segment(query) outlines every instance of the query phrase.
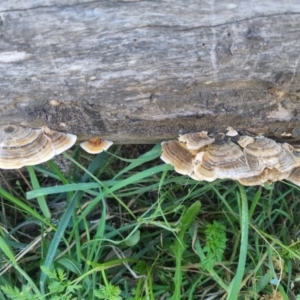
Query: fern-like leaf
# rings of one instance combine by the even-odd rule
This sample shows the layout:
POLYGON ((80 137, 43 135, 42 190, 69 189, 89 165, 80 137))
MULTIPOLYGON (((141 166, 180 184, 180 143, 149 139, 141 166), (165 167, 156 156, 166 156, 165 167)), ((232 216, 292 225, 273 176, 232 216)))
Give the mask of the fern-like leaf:
POLYGON ((56 271, 57 276, 58 280, 64 282, 62 281, 66 281, 67 277, 65 272, 61 268, 57 268, 56 271))
POLYGON ((5 286, 1 286, 1 289, 7 297, 8 299, 15 300, 37 300, 38 298, 39 297, 32 294, 30 285, 26 285, 22 286, 22 291, 20 291, 17 287, 13 287, 6 285, 5 286))
POLYGON ((202 267, 205 271, 206 270, 213 267, 214 266, 216 262, 220 262, 222 259, 226 245, 227 240, 226 235, 225 227, 223 225, 216 221, 214 221, 213 224, 207 224, 205 230, 206 244, 203 250, 206 254, 206 258, 202 263, 202 267))
POLYGON ((99 289, 95 291, 94 292, 95 297, 106 300, 122 300, 122 298, 120 295, 121 291, 119 287, 109 284, 108 287, 101 285, 99 289))

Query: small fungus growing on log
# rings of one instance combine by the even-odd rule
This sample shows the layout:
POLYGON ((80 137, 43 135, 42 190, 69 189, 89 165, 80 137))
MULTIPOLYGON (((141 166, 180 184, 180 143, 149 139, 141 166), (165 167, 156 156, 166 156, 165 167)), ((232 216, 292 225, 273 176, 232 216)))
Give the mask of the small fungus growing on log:
POLYGON ((87 153, 92 154, 97 154, 102 152, 103 151, 108 149, 113 143, 112 141, 103 140, 99 138, 93 138, 89 140, 81 143, 80 145, 82 149, 84 149, 87 153))
POLYGON ((204 131, 186 134, 180 136, 178 141, 167 141, 162 142, 162 151, 161 160, 174 166, 175 171, 181 174, 188 175, 195 180, 212 182, 217 179, 231 179, 236 180, 245 186, 261 185, 286 179, 300 186, 300 158, 294 154, 292 146, 286 143, 281 144, 271 139, 262 136, 254 137, 244 135, 240 136, 232 127, 227 127, 227 134, 221 133, 214 136, 208 134, 204 131))
POLYGON ((49 160, 58 154, 59 154, 73 146, 76 141, 76 136, 71 134, 54 131, 50 130, 48 127, 36 128, 29 128, 17 125, 0 125, 0 169, 17 169, 26 166, 36 165, 49 160))
POLYGON ((201 148, 214 142, 216 140, 215 139, 208 136, 206 131, 202 131, 202 132, 191 133, 182 135, 179 136, 179 140, 180 142, 184 142, 186 143, 186 147, 191 150, 196 150, 201 148))
POLYGON ((238 132, 230 126, 226 128, 228 129, 226 130, 228 130, 226 134, 226 136, 233 137, 238 135, 238 132))

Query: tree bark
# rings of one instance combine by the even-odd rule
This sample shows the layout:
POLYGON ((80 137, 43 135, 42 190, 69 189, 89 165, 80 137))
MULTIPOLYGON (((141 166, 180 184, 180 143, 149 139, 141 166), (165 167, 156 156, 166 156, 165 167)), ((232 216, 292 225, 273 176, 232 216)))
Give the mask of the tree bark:
POLYGON ((297 143, 300 139, 300 88, 299 84, 300 34, 300 7, 299 0, 284 1, 280 0, 224 1, 192 0, 138 1, 40 0, 2 0, 0 4, 0 106, 1 124, 23 124, 29 127, 48 126, 53 129, 77 134, 80 140, 98 136, 120 143, 151 143, 176 137, 180 133, 203 130, 214 131, 223 130, 228 126, 297 143))

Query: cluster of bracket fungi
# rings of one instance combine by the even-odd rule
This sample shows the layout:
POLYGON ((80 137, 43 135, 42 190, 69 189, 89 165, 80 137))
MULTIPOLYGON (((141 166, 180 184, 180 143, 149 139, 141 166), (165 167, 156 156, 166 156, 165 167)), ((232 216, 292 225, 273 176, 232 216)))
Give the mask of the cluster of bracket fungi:
POLYGON ((176 172, 187 175, 196 180, 212 182, 217 179, 231 179, 236 180, 246 186, 262 185, 286 179, 300 186, 300 158, 296 155, 292 146, 287 143, 282 144, 263 136, 254 137, 246 135, 240 135, 232 128, 228 126, 226 134, 220 133, 214 136, 209 134, 205 131, 181 135, 178 140, 165 141, 161 143, 162 149, 161 159, 166 163, 173 165, 176 172))
MULTIPOLYGON (((56 131, 52 130, 45 126, 38 128, 30 128, 18 125, 0 125, 0 169, 17 169, 26 166, 36 165, 44 162, 65 151, 73 146, 77 139, 76 135, 56 131)), ((94 138, 80 144, 80 145, 86 152, 94 154, 102 152, 103 150, 107 150, 113 142, 102 140, 99 138, 94 138)))
MULTIPOLYGON (((237 180, 242 184, 247 186, 260 185, 286 179, 300 186, 300 158, 295 154, 292 146, 286 143, 281 144, 271 139, 262 136, 254 137, 240 134, 229 126, 227 134, 210 135, 205 131, 181 135, 178 141, 174 140, 162 142, 162 152, 161 159, 165 162, 174 166, 175 171, 181 174, 188 175, 195 180, 212 182, 217 179, 230 179, 237 180)), ((38 128, 29 128, 19 125, 0 125, 0 169, 17 169, 23 167, 42 163, 65 151, 73 146, 78 138, 74 135, 52 130, 45 126, 38 128)), ((107 149, 114 143, 98 138, 93 138, 79 145, 88 153, 95 154, 107 149)))

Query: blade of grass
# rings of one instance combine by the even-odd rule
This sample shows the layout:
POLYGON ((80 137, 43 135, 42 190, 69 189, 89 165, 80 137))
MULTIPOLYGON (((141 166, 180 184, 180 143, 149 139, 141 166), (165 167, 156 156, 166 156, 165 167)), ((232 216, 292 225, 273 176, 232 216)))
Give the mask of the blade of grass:
POLYGON ((137 263, 137 260, 129 258, 123 258, 119 259, 111 260, 105 263, 101 263, 103 264, 87 261, 83 256, 82 260, 85 261, 86 261, 87 264, 93 268, 90 270, 80 276, 79 276, 71 282, 72 285, 76 285, 77 284, 86 277, 96 272, 108 269, 113 268, 117 266, 121 265, 124 263, 137 263))
POLYGON ((227 208, 230 213, 231 211, 232 216, 233 215, 235 214, 232 208, 229 204, 227 200, 226 202, 226 199, 219 191, 214 185, 211 185, 212 189, 218 196, 225 205, 227 208))
POLYGON ((36 295, 41 295, 37 287, 34 283, 30 277, 26 272, 24 272, 22 268, 20 268, 15 258, 15 254, 13 252, 2 237, 0 235, 0 248, 7 257, 9 260, 11 264, 27 281, 31 286, 34 291, 35 291, 36 295))
POLYGON ((241 194, 237 193, 237 199, 240 204, 240 215, 241 237, 241 242, 239 258, 238 266, 236 272, 236 274, 233 279, 229 286, 228 294, 227 296, 227 300, 232 300, 238 298, 239 291, 240 291, 244 273, 247 254, 248 241, 249 221, 248 216, 249 218, 248 203, 247 196, 244 187, 240 184, 238 184, 240 192, 241 194))
POLYGON ((194 221, 196 217, 200 211, 201 205, 200 201, 195 201, 187 210, 182 217, 180 227, 180 229, 178 233, 178 237, 173 245, 170 247, 175 256, 176 262, 176 267, 175 274, 173 279, 175 284, 175 290, 173 296, 169 299, 176 300, 181 299, 182 272, 181 268, 182 260, 182 256, 187 246, 184 240, 184 234, 194 221))
POLYGON ((58 194, 70 192, 81 191, 85 191, 96 188, 100 188, 99 183, 95 182, 91 182, 89 183, 75 183, 57 186, 52 187, 40 188, 26 193, 26 198, 29 200, 42 196, 44 196, 54 194, 58 194))
POLYGON ((39 172, 43 174, 43 175, 49 177, 47 178, 52 178, 56 180, 60 180, 59 176, 58 176, 42 165, 36 165, 38 166, 34 166, 34 169, 39 172))
MULTIPOLYGON (((60 185, 51 187, 41 188, 36 190, 30 191, 26 193, 26 198, 29 200, 33 199, 39 196, 44 196, 52 194, 60 194, 65 192, 76 191, 82 191, 89 192, 93 195, 98 195, 98 191, 89 191, 95 188, 104 187, 109 188, 107 187, 114 186, 123 180, 105 180, 107 181, 102 181, 102 185, 96 182, 80 183, 73 183, 64 185, 60 185)), ((158 190, 158 185, 163 186, 167 185, 171 183, 186 184, 186 176, 181 176, 179 177, 175 177, 170 179, 166 179, 162 182, 157 183, 140 188, 137 191, 135 187, 132 188, 133 190, 127 193, 122 193, 121 196, 126 196, 136 194, 140 194, 144 193, 148 191, 158 190)), ((204 192, 203 193, 210 189, 209 185, 205 185, 199 190, 204 192)), ((172 168, 168 168, 163 171, 169 171, 172 168)), ((139 178, 139 180, 141 183, 143 178, 139 178)), ((153 181, 153 179, 149 179, 149 182, 153 181)), ((195 183, 192 180, 191 183, 195 183)))
POLYGON ((163 171, 172 169, 173 167, 169 165, 158 165, 158 166, 150 168, 146 170, 120 181, 116 184, 105 191, 104 192, 105 195, 116 191, 117 190, 130 184, 136 183, 140 180, 144 178, 152 176, 157 173, 163 172, 163 171))
POLYGON ((262 189, 262 187, 260 186, 256 193, 255 194, 255 195, 252 201, 251 200, 251 205, 249 211, 249 220, 251 219, 257 205, 261 197, 262 189))
POLYGON ((48 160, 48 164, 49 166, 59 178, 63 184, 68 184, 69 182, 68 180, 54 163, 50 160, 49 162, 48 160))
MULTIPOLYGON (((104 152, 102 152, 97 155, 96 156, 90 164, 87 169, 90 173, 94 173, 97 169, 101 168, 105 163, 107 159, 108 154, 105 150, 104 152)), ((81 179, 81 182, 86 182, 90 177, 89 173, 84 173, 84 174, 81 179)))
MULTIPOLYGON (((50 246, 45 260, 44 265, 46 268, 50 269, 50 268, 52 264, 59 244, 64 234, 66 228, 70 220, 76 206, 76 204, 80 196, 80 192, 76 192, 72 198, 71 198, 70 202, 61 219, 54 236, 50 246)), ((43 295, 44 293, 45 295, 45 282, 47 278, 47 276, 43 271, 40 278, 40 287, 43 295)))
POLYGON ((128 211, 133 218, 136 218, 132 211, 119 199, 112 193, 115 192, 115 191, 130 184, 134 184, 141 180, 141 179, 152 176, 157 173, 159 173, 165 170, 172 169, 173 169, 173 167, 169 165, 161 165, 151 168, 120 181, 113 185, 112 187, 108 188, 107 187, 104 183, 99 180, 85 168, 76 161, 71 157, 65 153, 64 152, 64 156, 71 161, 76 165, 87 173, 97 182, 102 186, 104 191, 103 192, 104 197, 111 194, 119 203, 121 205, 128 211))
POLYGON ((0 187, 0 195, 1 195, 6 199, 10 201, 17 206, 29 214, 33 217, 45 223, 49 226, 52 226, 48 221, 43 218, 45 217, 39 216, 41 215, 25 203, 9 193, 5 190, 0 187))
MULTIPOLYGON (((103 193, 103 198, 105 195, 109 195, 109 192, 107 192, 108 187, 88 170, 85 168, 71 157, 65 153, 64 152, 65 157, 66 157, 76 165, 90 175, 90 177, 94 179, 107 193, 103 193)), ((128 207, 128 206, 123 203, 120 198, 116 196, 111 192, 110 191, 111 195, 110 196, 115 198, 121 206, 123 206, 134 219, 136 219, 135 215, 134 214, 128 207)), ((95 201, 96 203, 99 201, 95 201)), ((91 201, 94 202, 94 201, 95 200, 91 201)))
MULTIPOLYGON (((44 196, 40 196, 36 197, 40 208, 43 213, 44 217, 49 220, 50 220, 51 216, 46 200, 44 196)), ((31 181, 33 189, 34 190, 40 189, 40 186, 37 178, 33 168, 32 166, 27 166, 27 168, 31 181)))
POLYGON ((115 175, 113 179, 115 179, 126 172, 146 162, 153 160, 161 155, 161 148, 160 144, 156 144, 151 150, 144 154, 140 156, 136 159, 126 159, 113 155, 116 157, 121 160, 128 162, 131 162, 130 165, 129 165, 123 169, 117 174, 115 175))
POLYGON ((278 291, 280 292, 280 296, 281 295, 283 300, 290 300, 291 298, 287 295, 283 286, 281 285, 278 286, 278 291))

